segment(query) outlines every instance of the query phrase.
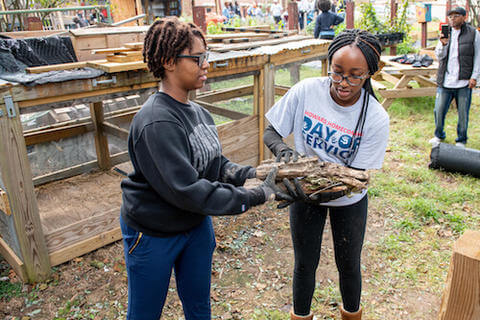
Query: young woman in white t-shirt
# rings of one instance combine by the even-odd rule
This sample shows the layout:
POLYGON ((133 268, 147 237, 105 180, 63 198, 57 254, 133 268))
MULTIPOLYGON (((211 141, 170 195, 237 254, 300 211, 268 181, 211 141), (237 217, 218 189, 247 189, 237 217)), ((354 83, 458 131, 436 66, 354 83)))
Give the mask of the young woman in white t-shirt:
MULTIPOLYGON (((376 99, 369 79, 378 69, 381 50, 380 44, 374 36, 366 31, 351 29, 339 34, 331 43, 328 50, 328 57, 330 68, 328 77, 306 79, 296 84, 274 106, 266 115, 271 124, 264 132, 264 142, 277 157, 279 161, 295 161, 299 153, 309 156, 317 156, 322 161, 339 163, 352 168, 364 170, 381 168, 387 144, 389 129, 389 116, 376 99), (281 138, 294 134, 295 151, 286 145, 281 138)), ((333 192, 314 197, 307 196, 301 191, 298 182, 294 180, 294 186, 290 186, 290 193, 296 200, 290 207, 291 231, 295 256, 295 263, 293 279, 293 306, 290 319, 314 319, 310 309, 315 286, 315 274, 319 261, 323 231, 327 214, 329 213, 343 305, 341 309, 342 319, 354 320, 361 319, 362 310, 360 305, 361 287, 361 277, 360 260, 366 226, 368 199, 366 191, 346 197, 343 193, 333 192)))

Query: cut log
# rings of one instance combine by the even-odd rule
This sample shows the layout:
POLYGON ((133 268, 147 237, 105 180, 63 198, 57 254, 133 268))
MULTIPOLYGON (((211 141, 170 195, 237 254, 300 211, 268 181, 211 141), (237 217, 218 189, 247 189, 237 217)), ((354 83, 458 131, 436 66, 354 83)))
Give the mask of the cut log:
POLYGON ((467 230, 455 243, 445 290, 442 299, 438 320, 471 320, 480 319, 480 232, 477 231, 467 230))
POLYGON ((369 172, 352 169, 339 164, 328 162, 319 162, 317 157, 310 157, 308 158, 301 158, 296 162, 276 162, 272 159, 263 161, 257 168, 257 182, 248 182, 247 188, 261 184, 261 180, 264 180, 273 167, 279 168, 276 179, 279 183, 285 178, 289 179, 298 178, 306 195, 319 192, 328 192, 345 190, 348 194, 352 192, 358 192, 367 188, 369 180, 369 172))

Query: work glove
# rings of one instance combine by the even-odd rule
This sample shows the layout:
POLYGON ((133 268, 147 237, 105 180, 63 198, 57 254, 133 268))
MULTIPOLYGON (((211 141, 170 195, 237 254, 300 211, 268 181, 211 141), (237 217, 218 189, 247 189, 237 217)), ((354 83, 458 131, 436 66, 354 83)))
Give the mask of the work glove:
POLYGON ((284 149, 280 150, 276 156, 276 162, 283 162, 287 163, 291 160, 294 162, 298 161, 298 158, 302 156, 296 151, 285 145, 284 149))
MULTIPOLYGON (((292 178, 293 184, 287 179, 284 177, 283 182, 287 190, 289 196, 295 201, 302 201, 307 203, 316 205, 334 200, 339 198, 345 195, 347 191, 333 191, 329 192, 325 191, 314 193, 310 195, 306 195, 303 190, 297 178, 292 178)), ((283 208, 288 206, 292 203, 288 203, 288 201, 284 201, 278 205, 278 208, 283 208)))
POLYGON ((252 167, 252 169, 251 167, 247 173, 246 179, 251 179, 256 178, 256 169, 252 167))
MULTIPOLYGON (((283 192, 280 188, 276 186, 276 181, 275 181, 278 170, 279 169, 275 167, 269 172, 265 180, 260 186, 264 193, 266 201, 276 200, 279 201, 284 201, 289 202, 289 204, 294 202, 294 199, 290 195, 283 192)), ((287 205, 282 208, 289 206, 287 205)))

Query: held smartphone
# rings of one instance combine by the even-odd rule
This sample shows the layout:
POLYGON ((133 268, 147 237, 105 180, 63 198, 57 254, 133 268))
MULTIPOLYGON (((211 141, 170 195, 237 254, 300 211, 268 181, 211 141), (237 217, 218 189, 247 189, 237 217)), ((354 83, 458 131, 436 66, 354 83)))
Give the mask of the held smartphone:
POLYGON ((441 30, 442 36, 440 37, 444 38, 448 38, 449 36, 450 30, 448 24, 445 24, 441 26, 441 30))

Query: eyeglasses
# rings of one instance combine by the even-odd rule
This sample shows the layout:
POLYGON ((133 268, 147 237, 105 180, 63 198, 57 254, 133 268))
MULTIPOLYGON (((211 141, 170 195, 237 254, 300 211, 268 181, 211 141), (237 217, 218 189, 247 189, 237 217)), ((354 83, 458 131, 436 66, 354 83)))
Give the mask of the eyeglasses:
POLYGON ((199 67, 203 67, 202 66, 205 61, 208 61, 209 53, 207 51, 199 55, 177 55, 178 58, 190 58, 195 59, 199 67))
POLYGON ((336 83, 340 83, 345 79, 348 84, 352 86, 357 86, 361 85, 362 81, 368 77, 368 74, 360 76, 356 76, 352 75, 348 76, 345 76, 342 74, 331 71, 332 72, 328 72, 329 79, 333 82, 336 83))

